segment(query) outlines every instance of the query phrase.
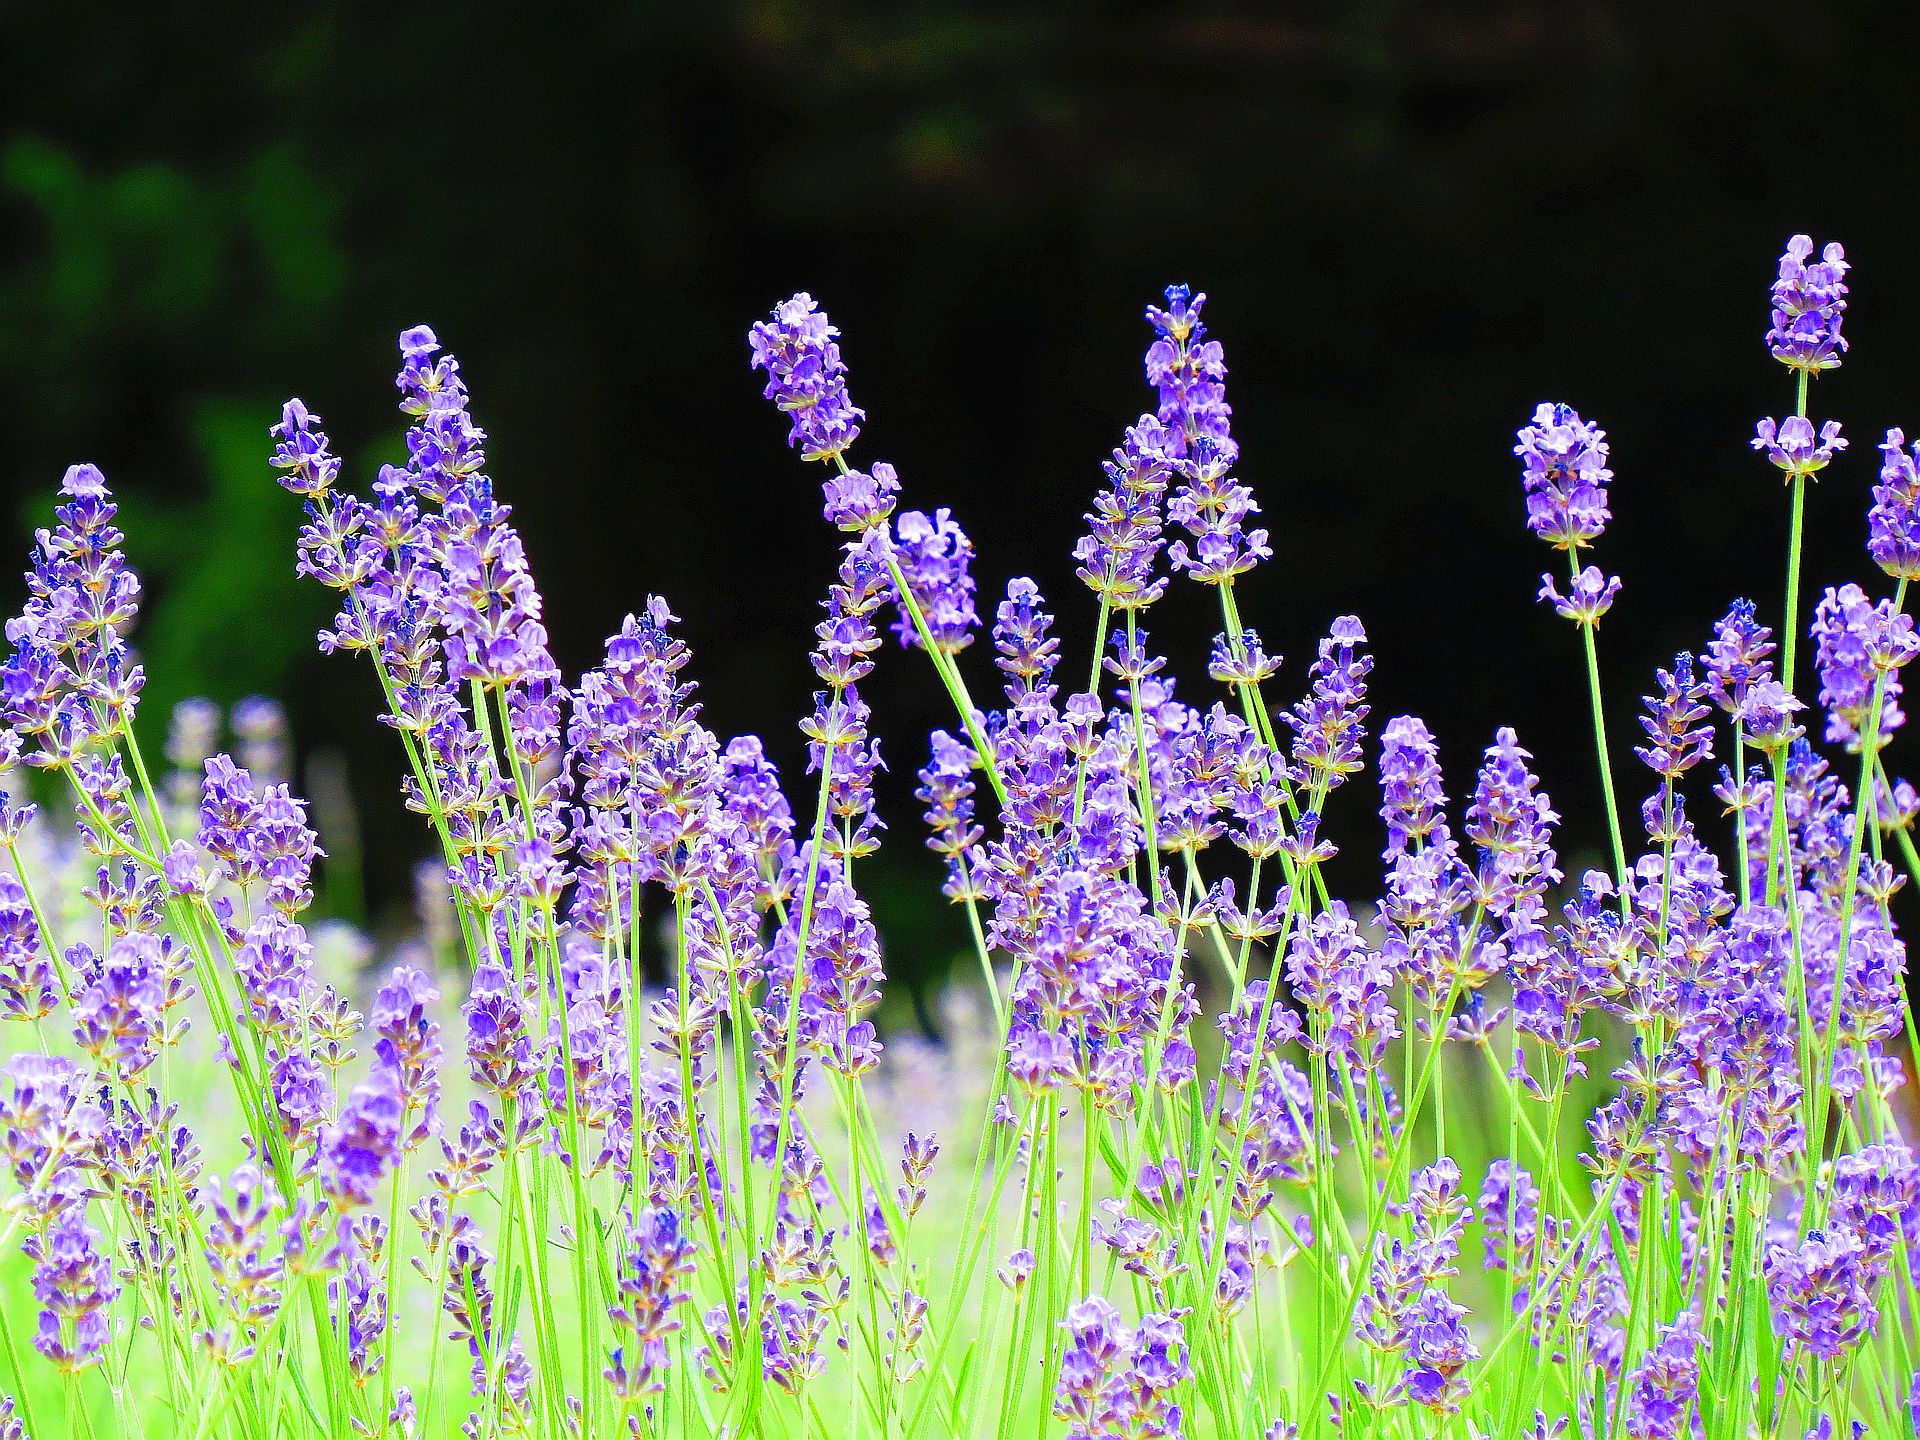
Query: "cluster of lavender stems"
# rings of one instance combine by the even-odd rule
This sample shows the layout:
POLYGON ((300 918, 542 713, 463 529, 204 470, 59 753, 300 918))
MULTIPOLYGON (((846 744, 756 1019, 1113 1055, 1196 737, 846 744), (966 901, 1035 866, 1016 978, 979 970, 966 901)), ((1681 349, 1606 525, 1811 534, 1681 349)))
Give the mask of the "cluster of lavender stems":
POLYGON ((0 1437, 759 1437, 776 1440, 1410 1437, 1772 1440, 1920 1434, 1920 1162, 1910 1145, 1916 1036, 1892 897, 1920 871, 1920 795, 1886 765, 1917 637, 1904 603, 1920 568, 1920 445, 1889 429, 1867 509, 1869 565, 1803 610, 1799 561, 1808 492, 1847 442, 1807 413, 1812 378, 1842 364, 1847 262, 1795 236, 1781 260, 1765 347, 1794 377, 1794 413, 1760 421, 1752 444, 1786 479, 1790 532, 1781 610, 1740 599, 1650 683, 1628 768, 1610 750, 1595 634, 1623 584, 1591 562, 1611 519, 1607 433, 1566 404, 1543 403, 1515 436, 1524 523, 1567 559, 1538 595, 1580 632, 1612 866, 1570 877, 1525 738, 1503 727, 1451 796, 1437 737, 1417 715, 1372 722, 1364 624, 1334 617, 1291 703, 1274 693, 1283 663, 1241 619, 1239 580, 1277 555, 1239 466, 1224 351, 1185 286, 1147 310, 1152 407, 1121 433, 1071 559, 1093 602, 1092 648, 1076 661, 1035 579, 980 592, 973 544, 950 509, 908 510, 896 468, 866 455, 837 330, 805 293, 751 328, 750 357, 845 541, 814 631, 805 775, 789 790, 760 739, 707 729, 668 602, 650 597, 609 638, 602 664, 570 682, 552 657, 528 554, 492 483, 461 367, 425 326, 399 337, 407 456, 353 494, 315 412, 293 399, 272 428, 271 470, 304 505, 296 568, 336 597, 320 646, 372 666, 428 843, 418 933, 394 946, 323 917, 331 878, 272 702, 183 703, 151 767, 135 724, 145 676, 130 640, 142 601, 104 475, 75 465, 36 547, 0 677, 0 1020, 18 1026, 0 1082, 9 1296, 0 1307, 0 1437), (890 1024, 882 944, 861 883, 889 828, 874 804, 883 746, 859 687, 879 664, 930 664, 955 713, 911 760, 959 951, 938 1045, 890 1024), (1371 767, 1387 839, 1377 897, 1333 895, 1328 806, 1371 767), (1146 626, 1156 605, 1218 607, 1209 654, 1178 678, 1146 626), (1803 624, 1813 672, 1796 690, 1803 624))

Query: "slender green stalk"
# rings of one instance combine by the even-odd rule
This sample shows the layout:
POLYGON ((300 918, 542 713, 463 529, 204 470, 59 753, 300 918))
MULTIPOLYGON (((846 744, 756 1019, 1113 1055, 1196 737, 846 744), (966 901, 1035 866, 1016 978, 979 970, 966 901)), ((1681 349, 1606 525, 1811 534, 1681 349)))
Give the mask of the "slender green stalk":
MULTIPOLYGON (((1601 685, 1594 622, 1580 622, 1586 664, 1595 747, 1613 854, 1619 902, 1623 916, 1630 913, 1630 899, 1628 893, 1628 866, 1613 778, 1605 724, 1605 708, 1601 685)), ((1577 550, 1568 549, 1571 575, 1577 577, 1579 570, 1577 550)))

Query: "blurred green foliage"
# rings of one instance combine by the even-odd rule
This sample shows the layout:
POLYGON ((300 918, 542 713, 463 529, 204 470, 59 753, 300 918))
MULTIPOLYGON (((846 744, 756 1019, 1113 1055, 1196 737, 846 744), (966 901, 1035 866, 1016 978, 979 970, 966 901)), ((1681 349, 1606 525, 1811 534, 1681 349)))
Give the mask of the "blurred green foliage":
MULTIPOLYGON (((296 336, 323 324, 350 272, 340 233, 341 195, 284 145, 270 147, 219 174, 201 174, 161 161, 93 173, 72 149, 43 135, 20 135, 0 148, 0 186, 35 243, 12 250, 0 272, 0 369, 31 389, 43 423, 98 415, 96 357, 125 349, 129 336, 161 339, 212 333, 230 325, 267 335, 296 336)), ((263 420, 275 402, 249 387, 243 370, 218 385, 188 387, 161 412, 184 428, 192 461, 191 474, 115 473, 149 595, 138 643, 148 670, 146 724, 162 723, 173 701, 199 693, 227 702, 256 691, 280 692, 324 608, 324 598, 294 582, 288 546, 289 508, 283 495, 262 480, 263 420)), ((28 497, 22 528, 45 522, 52 476, 28 497)))

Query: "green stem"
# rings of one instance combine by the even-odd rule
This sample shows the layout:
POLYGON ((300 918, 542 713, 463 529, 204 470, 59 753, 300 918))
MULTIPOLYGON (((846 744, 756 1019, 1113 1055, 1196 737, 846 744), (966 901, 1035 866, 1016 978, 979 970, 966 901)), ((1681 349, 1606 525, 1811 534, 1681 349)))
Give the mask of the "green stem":
MULTIPOLYGON (((1594 623, 1582 622, 1581 627, 1587 668, 1594 737, 1614 859, 1619 902, 1623 916, 1630 915, 1631 902, 1628 890, 1629 873, 1610 760, 1610 749, 1607 739, 1594 623)), ((1577 551, 1568 549, 1570 572, 1577 578, 1579 567, 1577 551)))

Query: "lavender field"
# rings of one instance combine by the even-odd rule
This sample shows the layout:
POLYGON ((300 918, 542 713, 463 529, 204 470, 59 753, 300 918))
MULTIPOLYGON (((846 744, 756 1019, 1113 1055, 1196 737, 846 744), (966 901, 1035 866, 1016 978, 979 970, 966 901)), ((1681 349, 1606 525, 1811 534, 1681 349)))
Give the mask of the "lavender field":
MULTIPOLYGON (((1566 620, 1558 733, 1488 735, 1475 773, 1447 778, 1422 718, 1373 714, 1365 617, 1329 616, 1315 654, 1288 662, 1264 648, 1238 584, 1275 555, 1233 428, 1225 350, 1185 285, 1145 309, 1143 392, 1115 398, 1117 449, 1088 461, 1085 533, 1043 576, 994 576, 955 514, 875 454, 834 325, 806 293, 752 326, 745 357, 844 543, 806 659, 819 686, 804 733, 806 773, 779 775, 760 738, 709 730, 669 598, 637 593, 595 669, 563 675, 524 548, 456 359, 424 325, 399 336, 406 458, 354 484, 307 403, 260 418, 259 484, 284 486, 287 559, 338 608, 318 647, 377 676, 391 760, 429 862, 415 930, 398 941, 319 915, 316 870, 330 843, 290 785, 285 720, 272 700, 178 706, 164 754, 141 753, 140 540, 94 465, 67 470, 0 667, 0 1008, 5 1017, 0 1373, 6 1437, 764 1437, 769 1440, 1417 1437, 1826 1440, 1920 1434, 1920 1162, 1912 1148, 1916 1038, 1894 898, 1919 872, 1920 793, 1898 776, 1903 669, 1920 651, 1905 601, 1920 568, 1920 442, 1856 447, 1813 404, 1846 359, 1847 260, 1799 235, 1753 289, 1754 383, 1753 484, 1777 519, 1779 589, 1697 617, 1698 648, 1648 677, 1639 714, 1606 713, 1603 620, 1624 591, 1603 564, 1613 475, 1606 431, 1568 403, 1542 402, 1484 467, 1509 477, 1512 519, 1543 541, 1539 600, 1566 620), (936 1041, 887 1003, 891 958, 862 887, 879 847, 926 844, 944 863, 945 924, 978 961, 940 999, 936 1041), (1566 868, 1533 750, 1574 747, 1609 832, 1599 868, 1566 868), (879 666, 908 668, 952 702, 948 727, 883 749, 860 685, 879 666), (1822 480, 1865 525, 1856 575, 1835 587, 1801 581, 1808 491, 1822 480), (1388 837, 1375 885, 1343 895, 1328 862, 1377 815, 1388 837), (1168 610, 1208 614, 1209 652, 1167 656, 1149 633, 1168 610), (922 816, 880 815, 873 787, 883 766, 915 773, 922 816), (1090 652, 1055 636, 1056 605, 1093 615, 1090 652)), ((675 538, 721 565, 751 507, 675 538)))

